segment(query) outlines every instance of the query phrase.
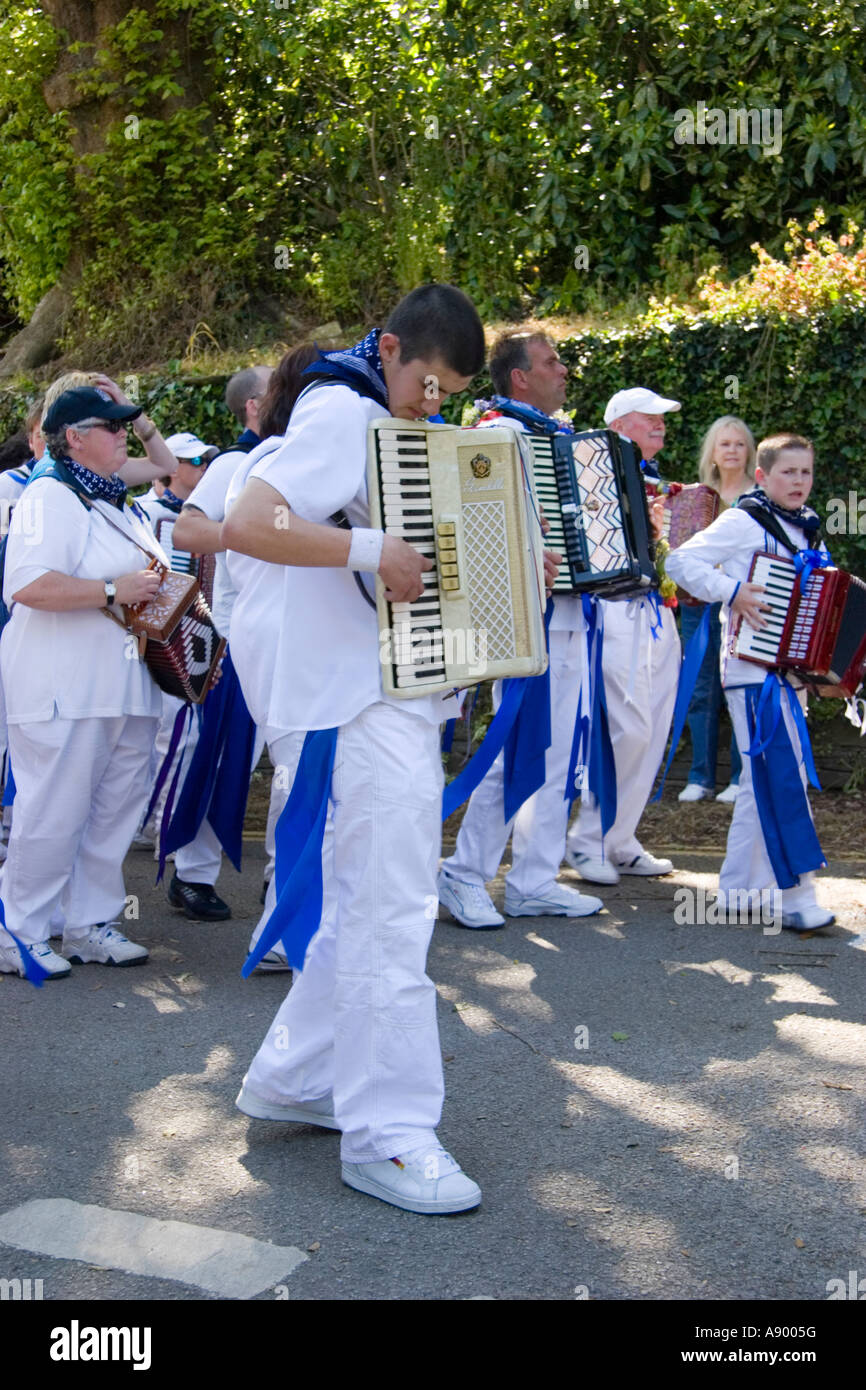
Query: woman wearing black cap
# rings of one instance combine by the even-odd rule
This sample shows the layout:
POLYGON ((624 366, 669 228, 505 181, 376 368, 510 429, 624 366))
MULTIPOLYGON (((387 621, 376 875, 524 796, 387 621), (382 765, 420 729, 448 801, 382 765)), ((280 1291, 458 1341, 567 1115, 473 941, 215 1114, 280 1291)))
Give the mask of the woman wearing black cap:
POLYGON ((164 558, 141 511, 126 499, 126 488, 115 472, 126 457, 126 426, 141 413, 138 407, 115 402, 106 391, 88 387, 65 391, 45 414, 43 432, 55 465, 29 484, 15 511, 5 559, 3 597, 11 613, 0 647, 0 666, 7 705, 10 753, 17 787, 13 828, 1 887, 7 931, 0 930, 0 972, 43 978, 70 974, 70 963, 141 964, 148 952, 117 929, 126 900, 121 866, 147 796, 150 752, 161 705, 160 693, 121 622, 109 621, 111 611, 152 598, 160 583, 142 551, 164 558), (61 956, 48 946, 50 919, 61 905, 65 921, 61 956))

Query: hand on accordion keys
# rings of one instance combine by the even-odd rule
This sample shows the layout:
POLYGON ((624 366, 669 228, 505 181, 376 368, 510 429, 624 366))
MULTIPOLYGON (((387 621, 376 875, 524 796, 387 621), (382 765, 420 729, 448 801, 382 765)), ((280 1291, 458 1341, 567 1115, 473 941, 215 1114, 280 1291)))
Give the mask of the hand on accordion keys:
POLYGON ((385 586, 385 598, 391 602, 411 602, 421 598, 425 588, 422 575, 433 568, 433 562, 404 540, 385 534, 378 571, 385 586))
POLYGON ((545 589, 547 597, 551 596, 553 586, 563 559, 562 555, 555 551, 544 549, 543 554, 545 589))
POLYGON ((152 599, 157 592, 162 581, 162 570, 148 568, 121 576, 116 580, 116 602, 123 606, 132 606, 147 602, 152 599))
POLYGON ((742 583, 731 606, 732 613, 742 616, 752 629, 759 630, 766 626, 766 620, 762 615, 766 613, 772 613, 772 608, 763 601, 763 596, 766 592, 764 586, 752 583, 742 583))
POLYGON ((663 495, 653 498, 648 498, 650 522, 653 534, 653 539, 657 541, 662 539, 664 535, 664 519, 665 501, 663 495))

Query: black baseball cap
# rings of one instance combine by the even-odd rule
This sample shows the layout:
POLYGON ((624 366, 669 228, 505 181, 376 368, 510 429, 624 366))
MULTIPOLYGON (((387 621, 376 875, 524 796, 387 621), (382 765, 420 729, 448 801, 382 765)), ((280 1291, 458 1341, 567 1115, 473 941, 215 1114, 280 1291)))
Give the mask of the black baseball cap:
POLYGON ((92 418, 110 420, 118 419, 131 421, 143 413, 143 408, 139 406, 125 406, 117 403, 103 390, 93 387, 82 387, 64 391, 51 406, 43 418, 42 429, 53 433, 58 430, 92 418))

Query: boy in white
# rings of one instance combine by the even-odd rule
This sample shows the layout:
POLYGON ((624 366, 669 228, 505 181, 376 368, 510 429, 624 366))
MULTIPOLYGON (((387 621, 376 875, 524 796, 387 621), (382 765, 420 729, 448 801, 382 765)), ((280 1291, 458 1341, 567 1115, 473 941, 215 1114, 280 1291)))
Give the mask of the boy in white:
MULTIPOLYGON (((586 626, 579 596, 557 594, 549 630, 551 743, 545 755, 545 785, 527 800, 510 823, 505 821, 503 806, 504 754, 500 755, 471 798, 462 823, 453 855, 443 862, 439 883, 440 902, 460 925, 485 931, 505 924, 484 885, 495 876, 513 828, 512 866, 506 881, 505 911, 507 916, 545 915, 588 916, 602 909, 602 901, 556 881, 564 851, 569 809, 565 795, 581 682, 586 663, 586 626)), ((490 372, 497 395, 478 427, 508 426, 519 432, 553 432, 566 427, 552 418, 565 402, 567 370, 547 335, 510 333, 499 338, 491 353, 490 372)))
MULTIPOLYGON (((674 707, 680 666, 680 645, 673 611, 645 598, 631 602, 603 601, 604 616, 603 668, 610 734, 614 752, 617 786, 617 815, 603 840, 599 807, 584 801, 567 838, 566 862, 587 881, 606 884, 617 884, 621 875, 655 876, 673 872, 673 863, 645 851, 635 835, 664 752, 674 707)), ((639 386, 616 393, 607 404, 604 414, 606 426, 633 441, 640 451, 642 470, 648 481, 656 481, 660 475, 653 460, 665 442, 665 412, 680 410, 680 404, 639 386)))
POLYGON ((749 754, 755 732, 755 695, 769 677, 764 667, 731 656, 728 650, 733 620, 740 616, 753 628, 765 627, 768 608, 761 585, 747 582, 753 556, 758 550, 788 555, 793 551, 812 548, 818 525, 817 514, 805 505, 814 479, 811 442, 793 434, 764 439, 757 449, 756 488, 668 557, 667 571, 675 581, 706 602, 722 602, 721 679, 744 766, 719 881, 719 907, 735 919, 744 900, 754 907, 768 891, 772 895, 774 920, 781 913, 781 927, 807 932, 833 924, 834 915, 816 904, 814 869, 823 866, 823 857, 811 824, 799 726, 788 690, 781 690, 781 713, 804 793, 799 809, 796 795, 787 802, 783 825, 756 781, 757 764, 749 754), (774 843, 784 844, 788 870, 781 886, 765 833, 769 832, 774 843), (766 515, 788 540, 789 548, 763 526, 757 517, 766 515))
POLYGON ((325 897, 321 925, 308 946, 304 965, 247 1075, 237 1103, 244 1112, 264 1118, 302 1120, 342 1130, 343 1182, 408 1210, 432 1214, 476 1207, 481 1192, 435 1139, 444 1091, 433 986, 424 969, 436 911, 436 865, 441 837, 442 774, 438 725, 455 703, 435 696, 398 702, 382 695, 378 619, 359 592, 352 571, 378 572, 394 601, 414 601, 421 595, 428 562, 405 542, 370 530, 365 477, 367 424, 386 413, 414 420, 436 413, 445 395, 465 389, 484 361, 483 330, 470 301, 450 285, 431 285, 415 291, 399 304, 380 334, 375 330, 349 353, 330 354, 326 366, 342 374, 300 396, 282 444, 254 463, 240 498, 229 507, 223 529, 232 577, 239 591, 232 616, 231 648, 249 710, 266 732, 274 759, 292 767, 306 731, 338 729, 331 793, 332 817, 324 848, 325 897), (351 534, 329 521, 341 508, 353 526, 351 534))

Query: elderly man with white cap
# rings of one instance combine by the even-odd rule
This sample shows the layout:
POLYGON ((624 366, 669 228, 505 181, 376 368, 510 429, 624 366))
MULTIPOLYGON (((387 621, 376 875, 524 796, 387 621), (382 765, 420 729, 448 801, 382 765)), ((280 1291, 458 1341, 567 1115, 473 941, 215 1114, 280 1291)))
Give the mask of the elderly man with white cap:
MULTIPOLYGON (((664 752, 673 711, 680 668, 680 643, 672 610, 660 605, 656 596, 629 602, 604 602, 603 667, 609 723, 617 776, 617 816, 603 841, 599 808, 583 803, 567 840, 566 860, 587 882, 617 884, 621 875, 657 876, 673 872, 671 860, 658 858, 644 850, 635 835, 664 752)), ((603 413, 606 426, 632 441, 640 452, 642 473, 648 482, 658 481, 659 473, 654 461, 665 440, 665 413, 680 410, 680 403, 640 386, 615 393, 603 413)))

